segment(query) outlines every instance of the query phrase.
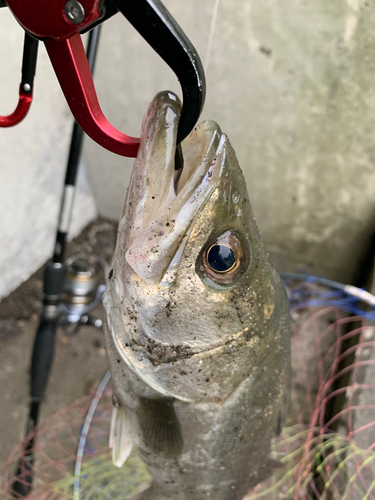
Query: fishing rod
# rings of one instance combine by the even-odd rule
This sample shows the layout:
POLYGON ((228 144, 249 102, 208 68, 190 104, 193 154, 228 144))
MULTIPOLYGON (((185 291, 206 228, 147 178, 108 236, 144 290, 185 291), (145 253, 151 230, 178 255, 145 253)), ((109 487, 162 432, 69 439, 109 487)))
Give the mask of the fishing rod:
MULTIPOLYGON (((41 404, 44 398, 54 356, 57 329, 61 321, 63 310, 62 296, 66 279, 66 265, 64 266, 68 231, 70 224, 76 186, 77 175, 81 156, 84 134, 82 129, 76 121, 73 126, 65 177, 64 188, 61 204, 53 257, 47 264, 45 269, 43 290, 44 294, 43 305, 39 326, 37 330, 32 353, 30 389, 31 400, 26 431, 26 437, 30 434, 38 422, 41 404)), ((32 491, 33 476, 34 450, 36 434, 25 444, 12 487, 13 496, 20 498, 27 496, 32 491)), ((90 32, 87 48, 87 60, 93 73, 98 47, 101 26, 97 26, 90 32)), ((100 300, 104 289, 100 289, 101 295, 94 301, 89 301, 92 309, 100 300)), ((83 269, 82 264, 80 270, 76 268, 78 276, 83 273, 87 276, 88 269, 83 269)), ((101 323, 90 321, 88 315, 85 322, 100 327, 101 323)), ((73 319, 77 323, 82 315, 73 319)), ((68 266, 70 270, 74 271, 74 267, 68 266)), ((87 283, 93 282, 86 279, 87 283)))

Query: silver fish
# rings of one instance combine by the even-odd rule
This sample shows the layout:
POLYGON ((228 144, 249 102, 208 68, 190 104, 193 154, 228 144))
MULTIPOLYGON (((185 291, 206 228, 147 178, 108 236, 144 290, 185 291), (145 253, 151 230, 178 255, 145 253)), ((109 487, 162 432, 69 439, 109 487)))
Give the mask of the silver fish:
POLYGON ((288 300, 280 279, 268 260, 251 208, 244 178, 228 139, 214 121, 204 121, 183 142, 184 166, 180 179, 174 167, 177 129, 181 106, 176 96, 168 91, 155 96, 143 121, 140 148, 134 167, 119 227, 117 243, 104 300, 107 318, 106 345, 114 387, 114 409, 110 440, 114 462, 120 466, 127 458, 133 445, 137 445, 153 479, 152 485, 137 498, 144 500, 239 500, 270 471, 269 449, 273 432, 282 425, 289 384, 290 344, 288 300))

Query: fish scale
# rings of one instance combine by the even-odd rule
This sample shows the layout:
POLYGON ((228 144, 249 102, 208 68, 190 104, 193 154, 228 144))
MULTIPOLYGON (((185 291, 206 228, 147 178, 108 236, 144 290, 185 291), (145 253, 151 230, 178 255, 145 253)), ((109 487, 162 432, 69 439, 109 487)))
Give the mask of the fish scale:
POLYGON ((169 91, 155 96, 144 119, 139 153, 135 163, 119 228, 117 244, 104 298, 107 320, 105 331, 107 353, 113 380, 116 405, 111 432, 114 462, 120 466, 127 458, 133 444, 137 446, 153 478, 150 488, 139 495, 136 500, 239 500, 273 469, 274 464, 269 457, 270 443, 275 430, 280 428, 288 395, 290 379, 290 340, 288 300, 283 285, 268 259, 250 204, 245 181, 234 151, 228 139, 215 122, 207 121, 199 125, 182 144, 185 164, 177 187, 174 165, 178 121, 181 108, 178 98, 169 91), (211 248, 215 257, 222 260, 218 271, 212 264, 211 248))

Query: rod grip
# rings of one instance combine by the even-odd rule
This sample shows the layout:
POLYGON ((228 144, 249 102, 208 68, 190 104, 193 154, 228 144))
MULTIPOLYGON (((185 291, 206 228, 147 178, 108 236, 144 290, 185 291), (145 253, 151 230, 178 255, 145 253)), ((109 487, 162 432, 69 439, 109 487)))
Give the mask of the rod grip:
POLYGON ((16 475, 11 488, 12 496, 15 498, 25 498, 30 494, 32 490, 33 468, 33 456, 31 460, 29 456, 25 456, 20 459, 16 475))
POLYGON ((42 318, 37 331, 33 350, 31 366, 31 396, 35 402, 35 400, 41 401, 44 396, 52 364, 55 348, 56 334, 58 323, 58 318, 48 319, 42 318))
POLYGON ((65 270, 64 266, 60 263, 50 261, 47 262, 44 274, 44 289, 45 299, 49 300, 49 296, 60 296, 63 290, 64 281, 65 275, 65 270))

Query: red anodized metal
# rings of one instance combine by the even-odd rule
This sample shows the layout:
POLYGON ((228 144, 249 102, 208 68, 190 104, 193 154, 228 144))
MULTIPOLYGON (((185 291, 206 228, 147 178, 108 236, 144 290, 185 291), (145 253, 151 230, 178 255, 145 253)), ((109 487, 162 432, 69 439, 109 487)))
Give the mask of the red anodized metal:
POLYGON ((66 19, 64 11, 66 0, 7 0, 8 5, 19 22, 28 32, 43 40, 63 92, 74 117, 83 130, 98 144, 114 153, 124 156, 136 157, 139 145, 139 139, 125 135, 112 126, 105 117, 100 107, 88 62, 79 32, 100 18, 99 0, 79 0, 85 11, 85 15, 82 23, 75 25, 66 19))
POLYGON ((22 121, 28 112, 32 101, 32 94, 27 94, 23 93, 20 88, 18 105, 12 114, 5 116, 0 116, 0 127, 10 127, 15 125, 22 121))
POLYGON ((68 38, 100 18, 100 10, 99 8, 100 0, 78 0, 84 9, 85 15, 83 21, 77 25, 68 20, 64 13, 64 8, 67 0, 7 0, 7 3, 12 12, 24 29, 36 37, 41 39, 48 38, 52 38, 56 40, 60 40, 68 38))
POLYGON ((76 35, 64 41, 56 41, 52 39, 45 39, 46 48, 65 97, 76 120, 85 132, 100 145, 112 152, 123 156, 136 157, 139 146, 139 139, 128 136, 120 132, 110 124, 103 114, 98 101, 89 66, 80 35, 76 35))

